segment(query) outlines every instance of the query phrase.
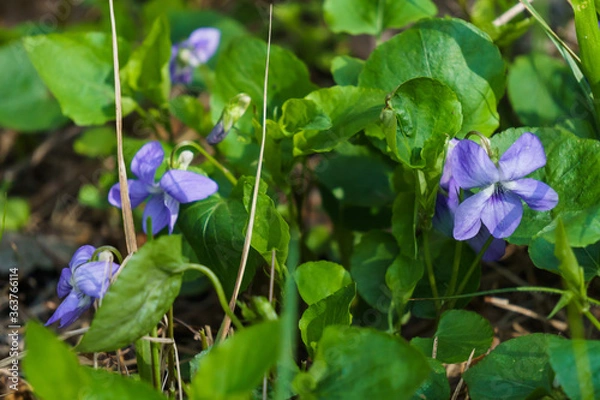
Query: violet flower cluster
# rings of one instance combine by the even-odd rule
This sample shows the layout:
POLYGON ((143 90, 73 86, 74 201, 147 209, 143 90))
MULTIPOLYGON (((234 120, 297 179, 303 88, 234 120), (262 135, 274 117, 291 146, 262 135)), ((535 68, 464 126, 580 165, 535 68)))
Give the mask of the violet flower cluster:
MULTIPOLYGON (((135 155, 131 164, 131 170, 138 179, 128 179, 129 195, 132 209, 138 206, 145 200, 149 198, 143 213, 143 231, 147 233, 147 221, 149 217, 152 222, 152 233, 156 234, 167 226, 171 234, 178 217, 180 203, 188 203, 204 199, 215 193, 219 187, 214 181, 207 177, 190 171, 175 169, 167 171, 158 182, 154 181, 156 172, 164 160, 164 152, 161 145, 157 140, 144 145, 135 155)), ((118 208, 122 208, 120 187, 118 182, 110 189, 108 197, 109 203, 118 208)))
POLYGON ((547 164, 542 143, 536 135, 527 132, 517 139, 501 157, 496 165, 481 146, 470 140, 452 140, 449 145, 440 186, 447 194, 438 194, 434 224, 443 233, 451 233, 456 240, 468 240, 470 245, 479 252, 491 235, 494 239, 483 257, 485 261, 498 260, 504 253, 504 239, 514 233, 521 221, 523 213, 522 201, 535 211, 548 211, 558 204, 558 194, 548 185, 537 180, 524 177, 547 164), (460 189, 463 189, 464 201, 459 204, 460 189))
POLYGON ((192 32, 187 39, 172 46, 172 53, 169 68, 172 83, 190 84, 192 81, 193 72, 199 65, 204 64, 214 55, 218 47, 220 39, 220 30, 213 28, 199 28, 192 32))
POLYGON ((57 287, 58 297, 64 299, 47 322, 46 326, 58 321, 60 328, 70 325, 84 313, 93 303, 97 299, 101 299, 105 294, 110 284, 110 280, 116 273, 120 266, 112 261, 112 256, 109 251, 101 252, 96 259, 92 259, 96 248, 90 245, 86 245, 79 248, 74 254, 67 268, 63 268, 57 287))

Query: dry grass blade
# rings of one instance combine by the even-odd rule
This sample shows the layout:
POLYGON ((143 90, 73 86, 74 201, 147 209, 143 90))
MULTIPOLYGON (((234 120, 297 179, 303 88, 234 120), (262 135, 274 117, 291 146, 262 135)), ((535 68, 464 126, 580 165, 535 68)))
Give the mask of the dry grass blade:
MULTIPOLYGON (((269 24, 266 61, 263 96, 262 134, 257 168, 253 192, 248 225, 240 263, 234 289, 229 305, 232 312, 235 310, 236 303, 244 275, 250 249, 256 213, 258 194, 261 177, 264 154, 266 133, 267 95, 270 57, 272 28, 273 4, 270 4, 269 11, 269 24)), ((225 317, 220 330, 219 340, 224 340, 228 333, 232 322, 228 316, 225 317)))
MULTIPOLYGON (((464 382, 462 376, 455 390, 451 399, 451 400, 455 400, 458 399, 459 394, 462 389, 464 382)), ((469 357, 466 365, 465 372, 469 369, 471 363, 475 352, 475 349, 473 349, 469 357)))
POLYGON ((111 27, 114 71, 115 93, 115 103, 116 113, 115 117, 117 141, 117 155, 118 173, 121 197, 121 207, 128 255, 137 250, 136 238, 128 187, 127 182, 127 177, 123 151, 122 116, 121 91, 119 71, 118 44, 114 11, 113 0, 109 0, 111 27))

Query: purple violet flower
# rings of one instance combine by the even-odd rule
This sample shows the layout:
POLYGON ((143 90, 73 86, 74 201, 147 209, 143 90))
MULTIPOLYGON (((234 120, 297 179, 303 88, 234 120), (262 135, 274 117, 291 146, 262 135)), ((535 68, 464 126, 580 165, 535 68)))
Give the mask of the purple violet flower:
POLYGON ((506 238, 514 232, 520 223, 523 213, 522 200, 535 211, 548 211, 558 204, 558 194, 548 185, 537 180, 523 177, 546 165, 546 156, 541 142, 537 136, 527 132, 517 139, 501 157, 496 166, 483 148, 473 141, 461 140, 454 149, 451 160, 453 177, 460 188, 467 190, 478 188, 478 192, 461 203, 456 210, 453 234, 457 240, 466 240, 474 237, 480 231, 482 223, 495 238, 506 238))
POLYGON ((172 54, 169 66, 170 74, 172 83, 191 84, 194 69, 200 65, 206 63, 215 53, 218 47, 220 39, 220 30, 213 28, 199 28, 192 32, 186 40, 172 46, 172 54))
POLYGON ((59 328, 62 328, 73 323, 77 319, 91 306, 94 300, 102 298, 105 294, 110 284, 110 280, 118 270, 119 264, 113 263, 109 252, 101 252, 96 262, 92 260, 93 253, 97 250, 94 246, 84 245, 75 252, 67 268, 63 268, 57 287, 58 298, 65 298, 45 325, 49 325, 60 320, 59 328))
MULTIPOLYGON (((204 199, 215 193, 218 188, 217 184, 208 177, 189 171, 175 169, 167 171, 162 177, 159 182, 155 182, 155 175, 164 158, 164 152, 158 140, 144 145, 135 155, 131 164, 131 170, 138 179, 132 179, 128 180, 131 207, 134 208, 141 204, 146 198, 150 197, 143 213, 143 231, 147 233, 146 221, 150 216, 152 223, 152 233, 156 234, 168 225, 171 234, 178 216, 180 203, 188 203, 204 199)), ((108 197, 109 203, 121 209, 120 188, 118 182, 110 189, 108 197)))
MULTIPOLYGON (((433 220, 433 224, 436 229, 447 236, 452 237, 456 210, 459 204, 459 197, 460 189, 452 175, 452 155, 455 147, 460 141, 456 139, 452 139, 448 144, 447 152, 442 177, 440 181, 440 186, 447 194, 438 192, 435 213, 433 220)), ((505 253, 506 244, 503 240, 495 238, 487 249, 482 258, 485 261, 498 261, 505 253)), ((489 230, 483 225, 479 232, 467 242, 474 251, 479 252, 483 247, 490 236, 489 230)), ((474 194, 468 190, 464 192, 465 197, 469 197, 474 194)))

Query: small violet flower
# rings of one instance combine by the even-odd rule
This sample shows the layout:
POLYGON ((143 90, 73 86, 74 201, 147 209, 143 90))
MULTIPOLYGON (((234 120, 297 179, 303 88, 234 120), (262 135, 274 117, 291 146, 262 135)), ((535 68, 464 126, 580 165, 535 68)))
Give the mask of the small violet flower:
POLYGON ((172 83, 191 84, 194 69, 200 65, 206 63, 215 53, 218 47, 220 39, 220 30, 213 28, 199 28, 192 32, 186 40, 172 46, 172 53, 169 68, 172 83))
POLYGON ((523 177, 546 165, 546 156, 541 142, 538 137, 531 133, 523 133, 500 158, 497 165, 493 163, 486 151, 475 142, 468 140, 459 141, 454 148, 451 161, 453 178, 459 187, 466 190, 479 189, 477 193, 465 199, 456 209, 453 233, 456 240, 467 240, 477 235, 483 224, 495 238, 506 238, 514 232, 520 223, 523 213, 522 200, 532 209, 538 211, 548 211, 558 204, 558 194, 548 185, 537 180, 523 177))
MULTIPOLYGON (((440 186, 447 194, 438 193, 436 201, 436 207, 433 222, 436 229, 447 236, 453 237, 454 222, 456 210, 459 204, 459 194, 460 190, 452 174, 452 156, 455 147, 460 141, 456 139, 452 139, 448 144, 447 152, 442 177, 440 181, 440 186)), ((482 258, 485 261, 497 261, 504 255, 506 246, 504 240, 494 238, 482 258)), ((486 227, 482 226, 478 233, 466 242, 478 253, 484 246, 491 234, 486 227)), ((474 194, 469 191, 465 191, 464 196, 468 198, 474 194)))
POLYGON ((62 328, 73 323, 77 319, 91 306, 94 300, 101 298, 105 295, 111 280, 120 266, 112 261, 112 254, 105 250, 98 255, 98 260, 91 260, 96 248, 86 245, 79 248, 74 254, 67 268, 63 268, 57 287, 58 298, 65 298, 45 325, 49 325, 60 320, 59 328, 62 328))
MULTIPOLYGON (((152 222, 152 233, 156 234, 168 225, 171 234, 178 216, 180 203, 188 203, 204 199, 215 193, 218 188, 217 184, 209 178, 190 171, 175 169, 167 171, 162 177, 159 182, 155 182, 155 175, 164 158, 164 152, 158 140, 144 145, 135 155, 131 164, 131 170, 138 180, 128 179, 129 193, 132 208, 136 207, 149 197, 148 201, 143 214, 143 231, 148 234, 146 224, 148 217, 152 222)), ((119 184, 117 183, 110 189, 108 197, 109 203, 121 209, 121 194, 119 184)))

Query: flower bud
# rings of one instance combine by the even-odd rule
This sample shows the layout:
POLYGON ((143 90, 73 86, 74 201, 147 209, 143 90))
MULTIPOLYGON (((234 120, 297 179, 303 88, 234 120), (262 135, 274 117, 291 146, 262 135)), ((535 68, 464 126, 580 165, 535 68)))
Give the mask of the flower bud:
POLYGON ((179 154, 178 161, 178 169, 184 170, 188 170, 187 169, 191 163, 194 157, 193 153, 192 152, 188 150, 184 150, 179 154))

